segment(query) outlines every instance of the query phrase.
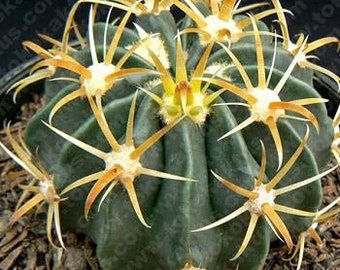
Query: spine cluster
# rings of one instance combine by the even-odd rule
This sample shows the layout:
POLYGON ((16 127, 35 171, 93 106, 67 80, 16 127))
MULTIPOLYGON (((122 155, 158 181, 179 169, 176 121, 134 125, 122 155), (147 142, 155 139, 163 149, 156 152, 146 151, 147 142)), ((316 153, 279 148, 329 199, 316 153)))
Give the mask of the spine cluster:
MULTIPOLYGON (((339 86, 339 76, 310 60, 312 51, 329 44, 340 45, 338 37, 328 37, 311 41, 301 33, 295 41, 285 19, 290 12, 282 7, 279 0, 242 6, 242 1, 149 0, 145 1, 115 0, 79 0, 70 11, 61 40, 39 35, 52 46, 48 50, 28 40, 22 44, 42 58, 33 66, 29 76, 15 83, 8 91, 16 99, 28 85, 45 79, 45 98, 47 105, 30 120, 23 137, 14 138, 8 124, 4 129, 10 145, 0 142, 0 147, 34 178, 27 185, 10 222, 14 223, 33 208, 47 204, 47 236, 51 245, 65 248, 62 231, 63 221, 71 213, 71 219, 85 218, 88 224, 84 232, 97 238, 98 256, 104 269, 236 269, 257 269, 263 262, 273 239, 281 239, 290 250, 303 250, 304 237, 309 233, 315 234, 317 225, 329 211, 338 212, 337 200, 321 210, 322 193, 320 178, 336 169, 340 161, 339 138, 340 109, 333 120, 327 116, 326 101, 312 86, 315 71, 329 77, 339 86), (138 239, 124 256, 106 253, 129 232, 138 239), (87 36, 81 34, 74 19, 79 6, 90 3, 87 36), (140 267, 135 266, 140 251, 148 254, 150 260, 140 267), (107 18, 102 22, 95 22, 98 9, 107 10, 107 18), (78 37, 79 46, 70 46, 72 37, 78 37), (336 166, 326 169, 333 155, 336 166), (263 21, 272 17, 273 25, 267 26, 263 21), (176 21, 174 13, 185 14, 176 21), (233 235, 234 227, 241 228, 233 235), (54 229, 58 239, 52 238, 54 229)), ((76 231, 77 225, 64 223, 66 227, 76 231)), ((297 269, 301 267, 303 253, 300 252, 297 269)))

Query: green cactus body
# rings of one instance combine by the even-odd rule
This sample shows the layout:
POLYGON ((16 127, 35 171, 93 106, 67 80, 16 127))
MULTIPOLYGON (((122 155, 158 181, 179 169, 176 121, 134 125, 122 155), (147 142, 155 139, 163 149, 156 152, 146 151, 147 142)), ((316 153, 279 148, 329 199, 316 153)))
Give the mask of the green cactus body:
MULTIPOLYGON (((263 184, 267 184, 281 172, 281 180, 271 188, 276 190, 318 175, 329 161, 333 132, 332 123, 320 98, 312 84, 313 71, 295 65, 279 92, 277 102, 315 98, 315 102, 304 101, 296 105, 304 108, 302 114, 295 110, 283 114, 290 116, 277 119, 276 124, 282 146, 282 166, 279 166, 278 143, 273 140, 273 133, 267 125, 260 121, 255 121, 225 138, 219 139, 251 116, 250 110, 245 99, 247 91, 244 76, 224 47, 218 44, 202 46, 197 33, 185 33, 178 36, 177 29, 184 29, 196 25, 188 15, 177 25, 169 10, 156 15, 150 14, 137 17, 136 23, 148 33, 157 34, 162 41, 170 63, 169 70, 162 64, 153 65, 150 61, 161 61, 154 51, 149 51, 141 45, 149 54, 149 60, 133 53, 122 67, 127 68, 151 68, 153 72, 128 75, 114 82, 114 86, 101 97, 104 114, 110 130, 121 146, 128 138, 128 119, 133 119, 133 145, 136 149, 163 127, 179 118, 184 117, 154 143, 138 159, 142 167, 184 178, 178 181, 144 174, 136 175, 133 184, 143 218, 151 228, 143 225, 131 201, 131 195, 120 181, 109 192, 104 200, 99 202, 104 190, 91 207, 86 221, 84 217, 84 206, 89 192, 94 183, 94 179, 66 193, 67 200, 61 202, 61 222, 63 230, 82 232, 90 236, 97 245, 97 254, 103 269, 181 269, 189 262, 200 269, 259 269, 267 256, 271 242, 278 240, 272 227, 276 227, 276 233, 287 239, 275 222, 262 213, 246 208, 247 198, 226 187, 216 175, 244 189, 253 191, 255 179, 264 171, 262 141, 266 152, 265 172, 262 176, 263 184), (249 222, 258 216, 252 236, 241 254, 235 260, 231 260, 237 253, 247 233, 249 222), (282 171, 306 136, 307 125, 310 132, 307 142, 287 172, 282 171), (238 209, 242 210, 227 221, 207 229, 205 227, 231 214, 238 209), (222 81, 244 89, 237 95, 231 89, 219 90, 224 87, 222 81), (170 93, 165 89, 168 85, 170 75, 176 88, 170 93), (319 125, 319 132, 310 120, 309 115, 313 115, 319 125), (130 108, 135 99, 136 104, 133 117, 130 108), (198 64, 205 54, 207 63, 198 64), (208 72, 213 65, 217 67, 214 73, 208 72), (135 94, 137 88, 143 88, 139 92, 136 99, 135 94), (168 71, 169 77, 163 72, 162 67, 168 71), (187 65, 183 69, 180 65, 181 61, 187 65), (202 89, 191 89, 198 84, 202 89)), ((51 121, 52 129, 41 121, 48 122, 51 109, 64 97, 79 88, 79 83, 58 82, 48 81, 46 85, 47 105, 31 119, 25 133, 25 140, 33 153, 37 148, 42 162, 53 175, 57 190, 61 191, 70 184, 89 175, 108 170, 105 162, 79 145, 80 141, 105 153, 111 153, 112 149, 86 97, 74 99, 60 108, 51 121), (78 142, 69 142, 65 134, 75 137, 78 142)), ((257 28, 267 32, 262 22, 257 22, 258 27, 251 23, 247 29, 254 32, 253 36, 241 38, 227 49, 236 56, 255 87, 262 82, 259 73, 259 50, 254 41, 256 37, 262 39, 261 48, 266 79, 272 73, 267 89, 274 89, 294 60, 293 56, 283 49, 279 42, 275 48, 273 39, 268 36, 256 34, 257 28)), ((321 203, 321 183, 316 179, 306 185, 276 196, 274 203, 308 212, 316 212, 321 203)), ((283 213, 276 211, 294 239, 312 224, 312 215, 283 213)), ((104 33, 107 32, 107 49, 118 28, 100 23, 94 25, 95 45, 98 57, 103 54, 104 33)), ((136 31, 125 28, 113 58, 114 65, 140 38, 136 31)), ((86 47, 72 56, 86 66, 91 65, 91 49, 86 47)), ((60 75, 76 78, 76 74, 62 69, 60 75)))

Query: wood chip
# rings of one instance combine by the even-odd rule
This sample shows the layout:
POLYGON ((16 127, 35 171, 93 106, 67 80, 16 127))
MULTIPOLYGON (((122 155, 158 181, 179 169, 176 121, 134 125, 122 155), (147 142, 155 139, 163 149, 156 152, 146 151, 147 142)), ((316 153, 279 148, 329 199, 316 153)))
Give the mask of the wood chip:
POLYGON ((7 256, 0 264, 0 269, 3 270, 8 270, 13 269, 12 266, 18 257, 22 252, 23 250, 23 246, 18 246, 17 248, 10 252, 7 256))
POLYGON ((14 248, 14 247, 25 239, 28 233, 26 229, 24 229, 20 234, 11 241, 0 248, 0 252, 5 254, 7 253, 14 248))

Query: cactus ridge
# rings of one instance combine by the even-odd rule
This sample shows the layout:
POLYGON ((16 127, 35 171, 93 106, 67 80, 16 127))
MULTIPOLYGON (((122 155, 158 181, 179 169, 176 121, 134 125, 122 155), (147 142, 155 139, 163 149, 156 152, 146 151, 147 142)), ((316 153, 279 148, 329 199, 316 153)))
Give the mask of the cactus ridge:
MULTIPOLYGON (((334 120, 327 116, 326 101, 313 87, 314 71, 322 72, 339 84, 339 76, 309 61, 309 53, 322 46, 340 42, 336 37, 330 37, 310 42, 301 34, 296 43, 291 42, 285 15, 290 12, 282 8, 279 0, 245 6, 239 1, 217 1, 168 0, 132 1, 79 0, 70 11, 61 42, 41 34, 53 47, 47 50, 32 42, 24 42, 24 46, 43 58, 33 68, 30 76, 17 82, 9 89, 15 99, 27 85, 45 78, 45 106, 30 119, 23 138, 17 143, 7 126, 5 130, 13 151, 0 142, 0 147, 35 178, 25 189, 11 221, 16 221, 35 206, 45 202, 47 209, 47 237, 53 245, 52 232, 53 221, 60 246, 64 247, 61 229, 86 233, 96 242, 98 259, 103 269, 253 269, 258 269, 263 265, 271 244, 279 238, 291 251, 298 240, 293 256, 304 246, 304 238, 308 231, 317 238, 314 225, 337 213, 336 200, 323 210, 319 210, 322 199, 321 178, 337 168, 325 169, 333 154, 339 164, 339 110, 334 120), (90 2, 87 36, 83 38, 74 20, 78 7, 90 2), (262 19, 271 17, 278 20, 279 31, 270 31, 262 19), (96 12, 103 7, 109 10, 105 22, 96 22, 96 12), (77 49, 69 41, 74 34, 81 45, 77 49), (176 19, 172 10, 184 12, 183 19, 176 19), (121 18, 111 18, 116 11, 122 14, 121 18), (29 193, 35 193, 28 201, 29 193)), ((301 266, 302 255, 300 251, 298 270, 301 266)))

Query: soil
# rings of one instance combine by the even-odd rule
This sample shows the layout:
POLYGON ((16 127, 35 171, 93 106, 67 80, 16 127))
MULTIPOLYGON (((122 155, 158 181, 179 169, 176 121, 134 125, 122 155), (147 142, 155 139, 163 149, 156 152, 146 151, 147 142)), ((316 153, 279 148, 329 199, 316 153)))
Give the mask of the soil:
MULTIPOLYGON (((9 219, 15 209, 23 190, 18 186, 30 182, 30 176, 23 171, 4 153, 0 152, 0 237, 0 270, 7 270, 97 270, 101 269, 95 255, 95 246, 92 241, 83 235, 68 233, 64 235, 66 250, 53 248, 49 243, 46 236, 46 218, 45 208, 42 207, 35 211, 31 211, 12 226, 9 226, 9 219)), ((319 225, 318 232, 323 242, 323 246, 318 246, 311 238, 307 237, 305 247, 303 260, 301 269, 308 270, 331 270, 340 269, 340 214, 319 225)), ((290 259, 291 255, 285 246, 281 243, 276 243, 272 248, 263 269, 284 270, 296 269, 297 257, 290 259)), ((324 204, 327 205, 340 195, 340 169, 322 179, 324 198, 324 204)), ((21 120, 10 126, 14 134, 24 128, 30 116, 38 110, 41 103, 38 94, 32 103, 27 104, 22 107, 22 115, 21 120)), ((8 145, 4 132, 0 131, 3 144, 8 145)))

